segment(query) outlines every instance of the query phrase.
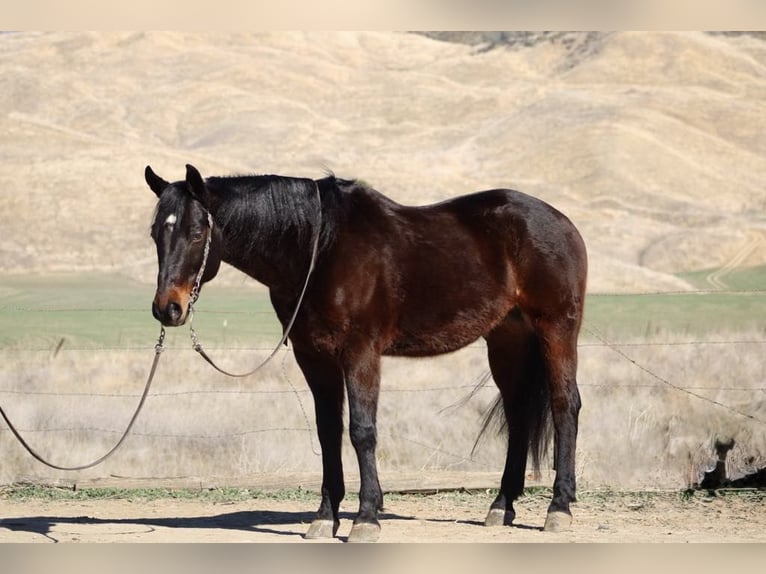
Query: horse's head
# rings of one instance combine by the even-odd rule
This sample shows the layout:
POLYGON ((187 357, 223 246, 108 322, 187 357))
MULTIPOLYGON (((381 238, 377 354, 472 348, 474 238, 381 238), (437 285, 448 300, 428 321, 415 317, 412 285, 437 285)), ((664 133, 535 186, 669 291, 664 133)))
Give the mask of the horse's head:
POLYGON ((156 244, 159 268, 156 293, 152 306, 152 312, 155 318, 166 326, 180 326, 186 321, 194 290, 215 276, 220 266, 220 234, 213 228, 210 213, 210 195, 200 174, 193 166, 187 165, 186 179, 171 184, 155 174, 148 165, 145 171, 146 182, 159 199, 154 221, 151 228, 151 235, 156 244))

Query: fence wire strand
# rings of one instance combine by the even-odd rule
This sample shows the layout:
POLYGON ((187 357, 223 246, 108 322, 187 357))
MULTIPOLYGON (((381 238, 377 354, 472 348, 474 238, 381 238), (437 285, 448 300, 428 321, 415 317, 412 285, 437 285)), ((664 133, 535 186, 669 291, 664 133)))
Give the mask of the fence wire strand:
MULTIPOLYGON (((589 333, 600 340, 604 346, 608 348, 646 374, 663 384, 679 392, 683 393, 727 410, 740 416, 762 424, 766 425, 766 420, 761 419, 751 414, 740 411, 740 410, 695 392, 691 387, 684 387, 674 384, 666 378, 661 376, 639 362, 620 349, 619 346, 610 344, 602 335, 593 328, 586 328, 589 333)), ((754 390, 762 390, 760 389, 751 389, 754 390)))

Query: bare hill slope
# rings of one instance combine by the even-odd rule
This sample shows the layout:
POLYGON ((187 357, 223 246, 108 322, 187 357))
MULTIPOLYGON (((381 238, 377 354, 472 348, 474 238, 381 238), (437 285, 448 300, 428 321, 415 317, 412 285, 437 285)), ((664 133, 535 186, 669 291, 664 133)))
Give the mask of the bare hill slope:
MULTIPOLYGON (((204 174, 267 173, 320 177, 327 168, 344 177, 359 177, 402 203, 424 203, 489 187, 514 187, 548 200, 569 215, 581 229, 591 252, 591 291, 637 291, 687 288, 673 273, 685 270, 766 263, 766 185, 766 41, 756 36, 667 33, 555 34, 514 42, 500 36, 495 44, 447 42, 422 35, 399 33, 280 33, 245 35, 184 33, 29 33, 0 35, 0 273, 102 270, 152 282, 156 263, 147 231, 154 202, 141 177, 146 163, 168 179, 182 177, 184 163, 193 162, 204 174)), ((245 280, 231 270, 224 279, 239 284, 245 280)))

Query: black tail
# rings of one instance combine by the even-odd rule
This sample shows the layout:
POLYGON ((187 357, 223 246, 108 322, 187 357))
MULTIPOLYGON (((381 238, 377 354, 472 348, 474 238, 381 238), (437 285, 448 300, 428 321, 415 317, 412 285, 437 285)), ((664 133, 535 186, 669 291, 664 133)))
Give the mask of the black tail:
MULTIPOLYGON (((538 478, 541 463, 546 457, 553 430, 550 399, 550 390, 539 344, 535 344, 532 351, 525 357, 525 376, 516 383, 520 386, 515 389, 514 405, 506 407, 503 395, 499 394, 485 413, 482 425, 472 450, 472 454, 487 431, 494 430, 499 433, 507 433, 509 429, 507 417, 513 412, 519 413, 521 427, 528 432, 528 455, 531 455, 533 471, 538 478)), ((483 385, 488 379, 484 378, 480 381, 479 386, 483 385)))

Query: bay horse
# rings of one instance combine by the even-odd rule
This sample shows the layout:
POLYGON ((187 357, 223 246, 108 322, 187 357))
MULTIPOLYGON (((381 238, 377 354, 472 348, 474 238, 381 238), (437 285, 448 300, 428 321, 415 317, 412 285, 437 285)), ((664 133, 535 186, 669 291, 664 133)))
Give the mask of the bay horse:
POLYGON ((544 531, 567 530, 571 524, 570 502, 576 500, 575 455, 580 397, 576 380, 578 335, 583 315, 587 268, 586 246, 569 218, 541 200, 511 189, 496 189, 460 196, 430 206, 402 206, 360 181, 339 179, 332 174, 318 180, 270 175, 203 178, 195 167, 187 164, 185 178, 170 184, 146 166, 146 182, 159 199, 150 233, 156 243, 159 271, 152 315, 165 326, 182 326, 189 314, 189 305, 201 285, 214 278, 223 260, 268 287, 272 306, 285 328, 296 307, 311 263, 316 263, 289 336, 297 362, 313 395, 323 469, 320 505, 306 538, 333 538, 339 528, 339 505, 345 494, 341 453, 344 395, 348 397, 350 438, 358 460, 360 476, 359 508, 348 541, 376 541, 380 532, 378 513, 384 503, 376 466, 376 416, 382 355, 421 357, 453 352, 482 337, 486 340, 490 370, 499 392, 495 410, 504 414, 508 433, 507 454, 499 491, 484 521, 489 526, 511 525, 515 517, 513 503, 523 492, 528 454, 537 470, 553 430, 555 479, 544 531))

